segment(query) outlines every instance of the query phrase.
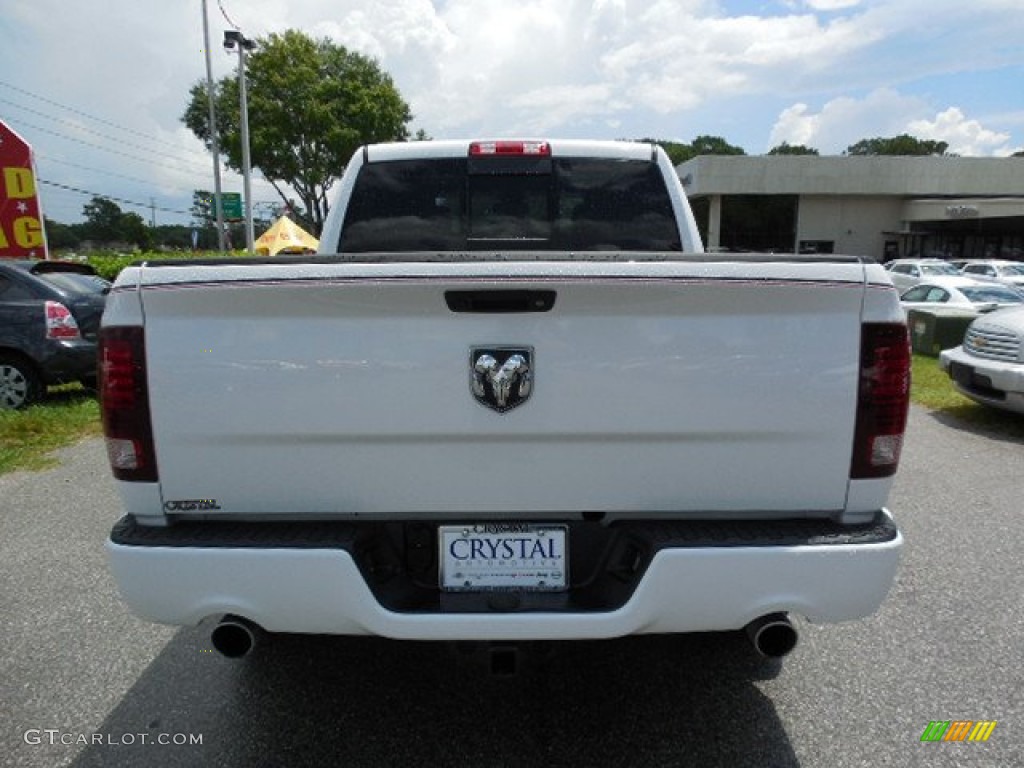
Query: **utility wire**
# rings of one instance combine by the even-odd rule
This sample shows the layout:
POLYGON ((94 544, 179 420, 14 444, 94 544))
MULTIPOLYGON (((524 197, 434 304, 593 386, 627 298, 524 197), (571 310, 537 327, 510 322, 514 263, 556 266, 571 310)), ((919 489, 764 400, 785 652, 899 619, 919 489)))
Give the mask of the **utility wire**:
MULTIPOLYGON (((101 198, 120 203, 150 210, 192 216, 193 212, 162 206, 155 205, 151 202, 145 203, 89 190, 85 190, 80 188, 44 179, 36 178, 37 182, 54 188, 60 191, 69 192, 79 195, 84 195, 101 198)), ((253 203, 254 207, 276 207, 279 203, 275 201, 258 201, 253 203)))
POLYGON ((226 11, 221 0, 217 0, 217 3, 222 15, 229 25, 237 31, 241 32, 241 28, 231 20, 226 11))
POLYGON ((105 199, 116 202, 143 208, 149 210, 155 210, 163 212, 185 215, 192 215, 190 211, 186 211, 160 206, 156 206, 150 203, 144 203, 106 194, 83 189, 39 178, 38 183, 68 191, 105 199))
MULTIPOLYGON (((174 165, 152 158, 144 158, 117 150, 106 147, 33 124, 18 118, 8 120, 11 122, 67 140, 127 158, 149 165, 158 165, 179 173, 192 175, 205 172, 206 169, 191 171, 181 167, 184 163, 174 165)), ((193 165, 194 168, 199 168, 193 165)))
MULTIPOLYGON (((10 122, 49 134, 64 139, 150 165, 157 165, 180 174, 192 176, 196 174, 205 175, 206 169, 190 164, 198 170, 192 171, 180 167, 183 163, 175 165, 153 159, 141 157, 109 148, 30 123, 19 118, 7 118, 10 122)), ((152 185, 152 180, 146 181, 137 178, 91 168, 84 166, 75 166, 83 169, 96 171, 114 176, 120 176, 128 180, 137 181, 152 185)), ((40 153, 39 157, 46 157, 48 162, 62 162, 69 165, 76 165, 67 161, 62 161, 40 153)), ((257 177, 253 180, 269 184, 265 178, 257 177)), ((184 191, 183 187, 175 188, 184 191)))
MULTIPOLYGON (((118 139, 107 134, 84 125, 34 109, 6 99, 0 98, 0 103, 7 104, 16 108, 90 134, 106 140, 154 154, 180 160, 182 152, 187 152, 196 156, 200 154, 195 150, 178 148, 177 152, 173 154, 166 151, 159 150, 118 139)), ((159 141, 154 138, 149 141, 159 141)))
MULTIPOLYGON (((203 167, 196 162, 183 159, 179 155, 173 155, 167 152, 157 150, 127 141, 120 141, 108 135, 84 126, 76 126, 70 123, 73 127, 100 138, 123 146, 142 151, 155 156, 161 156, 175 161, 180 165, 189 165, 198 170, 203 167)), ((13 120, 29 127, 49 133, 58 137, 85 144, 89 146, 129 157, 134 157, 125 153, 85 141, 81 139, 49 129, 34 125, 18 118, 14 118, 13 120)), ((65 121, 35 110, 27 109, 25 110, 46 118, 55 120, 66 125, 65 121)), ((11 103, 4 100, 0 99, 1 103, 11 103)), ((157 162, 151 159, 144 162, 157 162)))
POLYGON ((4 87, 24 95, 97 122, 112 128, 152 141, 160 143, 172 148, 179 149, 176 145, 170 142, 112 122, 75 108, 47 98, 4 81, 0 79, 0 86, 4 87))
MULTIPOLYGON (((99 169, 55 158, 43 153, 36 152, 36 157, 48 163, 56 163, 92 172, 106 175, 118 178, 152 187, 154 183, 152 179, 143 179, 102 169, 99 169)), ((163 187, 172 189, 186 193, 190 193, 193 189, 182 187, 163 187)))
MULTIPOLYGON (((20 118, 8 118, 9 121, 57 137, 147 164, 155 164, 181 174, 191 174, 181 165, 189 165, 205 174, 206 168, 182 159, 179 154, 186 151, 195 156, 201 154, 194 150, 185 149, 165 140, 113 122, 0 80, 0 86, 122 132, 170 147, 176 151, 174 155, 120 140, 96 130, 6 99, 0 99, 0 103, 4 103, 32 114, 70 126, 109 141, 141 150, 150 154, 158 154, 175 161, 176 166, 150 158, 143 158, 36 125, 20 118)), ((189 216, 192 212, 135 201, 79 188, 45 179, 36 179, 40 183, 64 191, 103 198, 140 208, 189 216)), ((152 181, 85 166, 38 154, 48 162, 54 162, 139 183, 151 185, 152 181)), ((237 30, 241 29, 227 15, 222 3, 218 0, 218 5, 226 21, 237 30)), ((254 201, 253 205, 278 205, 277 201, 254 201)))

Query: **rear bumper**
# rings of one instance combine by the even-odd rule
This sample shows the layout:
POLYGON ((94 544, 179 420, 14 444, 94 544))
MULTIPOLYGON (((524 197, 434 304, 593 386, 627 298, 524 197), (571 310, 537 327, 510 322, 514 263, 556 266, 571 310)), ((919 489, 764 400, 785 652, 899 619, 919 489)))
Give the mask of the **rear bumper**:
POLYGON ((625 524, 597 560, 593 573, 570 594, 531 596, 511 611, 506 599, 493 611, 486 602, 449 601, 450 596, 413 586, 399 590, 404 577, 354 524, 271 524, 253 525, 194 523, 159 529, 143 528, 127 517, 116 525, 106 548, 123 599, 138 616, 160 623, 191 625, 211 615, 228 613, 243 616, 271 631, 338 634, 368 634, 417 640, 521 640, 606 638, 636 634, 734 630, 765 614, 790 611, 820 623, 859 619, 875 612, 887 595, 895 576, 903 539, 889 514, 882 510, 870 524, 843 527, 826 521, 790 521, 754 523, 652 522, 625 524), (622 542, 638 551, 635 572, 624 572, 616 554, 622 542))
POLYGON ((47 342, 39 351, 37 362, 47 384, 53 384, 94 378, 97 374, 97 346, 96 341, 81 339, 80 340, 47 342))

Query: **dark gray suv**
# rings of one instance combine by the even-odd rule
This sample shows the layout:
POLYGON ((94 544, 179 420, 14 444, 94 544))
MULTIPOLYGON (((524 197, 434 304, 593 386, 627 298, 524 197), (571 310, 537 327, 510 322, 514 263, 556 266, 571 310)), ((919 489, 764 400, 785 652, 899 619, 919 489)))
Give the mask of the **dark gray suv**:
POLYGON ((0 260, 0 409, 21 408, 40 398, 48 385, 77 381, 91 387, 96 382, 96 347, 97 333, 110 283, 98 276, 90 266, 71 262, 0 260))

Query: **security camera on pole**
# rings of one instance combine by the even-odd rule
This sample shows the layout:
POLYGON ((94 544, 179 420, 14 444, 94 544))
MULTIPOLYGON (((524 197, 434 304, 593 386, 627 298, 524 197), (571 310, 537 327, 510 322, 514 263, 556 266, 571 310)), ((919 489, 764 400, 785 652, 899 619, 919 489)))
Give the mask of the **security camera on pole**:
POLYGON ((240 95, 241 131, 243 174, 243 191, 245 211, 246 245, 248 253, 254 254, 254 227, 252 214, 251 181, 251 167, 248 122, 246 72, 245 64, 246 52, 255 48, 255 42, 244 37, 240 30, 225 30, 224 35, 224 49, 230 51, 237 47, 239 55, 238 74, 240 95))

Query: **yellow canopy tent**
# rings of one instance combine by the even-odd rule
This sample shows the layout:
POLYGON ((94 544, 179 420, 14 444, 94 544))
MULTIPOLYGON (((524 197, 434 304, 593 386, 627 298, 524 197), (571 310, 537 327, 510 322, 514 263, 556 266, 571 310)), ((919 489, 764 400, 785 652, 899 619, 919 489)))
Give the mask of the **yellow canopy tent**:
POLYGON ((255 241, 254 246, 257 253, 274 256, 281 252, 290 253, 299 253, 318 250, 319 241, 286 216, 282 216, 265 232, 255 241))

